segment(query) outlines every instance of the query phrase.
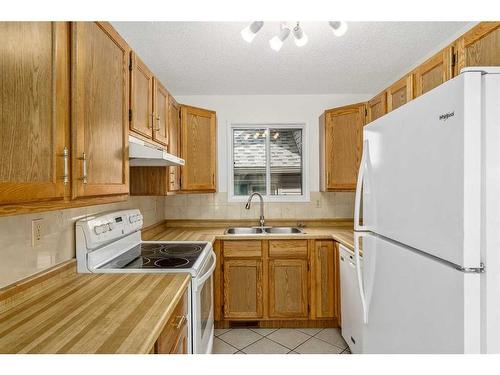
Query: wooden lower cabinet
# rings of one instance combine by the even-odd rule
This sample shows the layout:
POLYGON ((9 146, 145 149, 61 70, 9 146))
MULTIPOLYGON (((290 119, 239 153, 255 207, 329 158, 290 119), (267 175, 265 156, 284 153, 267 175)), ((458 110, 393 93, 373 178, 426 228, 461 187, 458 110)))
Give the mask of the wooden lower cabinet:
POLYGON ((269 261, 269 317, 278 319, 285 318, 307 318, 309 311, 308 261, 303 259, 273 259, 269 261))
POLYGON ((254 319, 263 317, 262 269, 262 261, 259 259, 231 259, 229 260, 224 260, 223 272, 224 286, 223 284, 224 307, 223 315, 225 319, 237 318, 254 319))
POLYGON ((311 281, 313 293, 311 297, 312 315, 315 318, 331 318, 338 317, 339 305, 338 301, 339 291, 339 269, 337 252, 338 251, 334 241, 330 240, 323 240, 319 241, 314 241, 311 257, 311 281))
POLYGON ((234 321, 258 321, 260 325, 277 323, 283 326, 337 326, 339 322, 339 278, 337 254, 337 247, 333 240, 275 239, 271 240, 235 240, 221 241, 216 245, 221 265, 216 271, 220 291, 216 293, 215 303, 216 319, 221 325, 234 321))
POLYGON ((175 308, 170 318, 166 324, 156 342, 154 349, 155 354, 189 354, 188 343, 188 291, 186 290, 183 296, 175 308))

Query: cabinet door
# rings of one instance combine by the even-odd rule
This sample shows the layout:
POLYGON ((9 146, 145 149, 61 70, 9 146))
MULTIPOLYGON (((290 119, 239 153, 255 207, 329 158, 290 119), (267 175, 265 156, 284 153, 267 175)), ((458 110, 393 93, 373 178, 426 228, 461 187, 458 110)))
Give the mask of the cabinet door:
MULTIPOLYGON (((180 156, 180 144, 181 126, 180 121, 181 115, 180 110, 180 106, 175 100, 172 96, 169 96, 168 116, 169 116, 168 124, 169 144, 168 149, 171 154, 178 156, 180 156)), ((180 189, 180 179, 181 177, 180 172, 180 167, 169 167, 168 186, 168 190, 172 192, 179 191, 180 189)))
POLYGON ((361 157, 362 147, 362 129, 364 124, 365 112, 365 103, 361 103, 332 110, 328 112, 325 125, 325 138, 324 157, 325 168, 326 190, 354 190, 356 186, 358 169, 361 157))
POLYGON ((73 45, 72 84, 73 93, 72 98, 72 151, 73 197, 124 194, 128 193, 129 166, 128 161, 128 119, 129 99, 128 70, 130 49, 125 42, 108 23, 96 22, 74 22, 72 26, 73 45))
POLYGON ((367 103, 366 124, 386 114, 387 112, 387 93, 383 92, 375 97, 369 101, 367 103))
POLYGON ((452 47, 447 47, 426 61, 415 69, 415 96, 417 97, 429 91, 452 78, 452 47))
POLYGON ((130 89, 131 95, 131 108, 132 114, 130 124, 130 129, 131 131, 147 138, 151 139, 153 135, 153 122, 154 118, 153 107, 153 75, 147 67, 133 51, 131 54, 131 85, 130 89))
POLYGON ((481 22, 476 26, 462 36, 456 43, 457 55, 457 69, 455 74, 458 74, 462 68, 470 66, 500 66, 500 22, 481 22))
POLYGON ((275 259, 269 261, 269 316, 272 318, 307 318, 308 314, 308 261, 303 259, 275 259))
POLYGON ((202 191, 215 192, 216 188, 215 182, 216 176, 216 121, 215 112, 203 109, 186 106, 181 105, 181 110, 182 130, 181 153, 182 157, 185 161, 185 165, 181 169, 181 189, 184 191, 202 191))
MULTIPOLYGON (((64 148, 69 149, 69 86, 70 82, 69 41, 70 32, 68 23, 48 22, 0 22, 0 173, 0 204, 59 199, 63 199, 65 192, 64 175, 68 173, 69 164, 65 165, 64 148)), ((69 153, 66 157, 66 163, 69 163, 69 153)))
POLYGON ((328 240, 323 241, 315 241, 314 249, 311 257, 312 273, 312 285, 314 318, 330 318, 337 317, 337 296, 338 280, 339 276, 338 271, 338 260, 335 255, 336 249, 334 241, 328 240))
POLYGON ((225 260, 223 266, 223 272, 224 284, 223 288, 224 300, 224 318, 229 319, 251 319, 262 318, 263 312, 262 275, 262 261, 253 259, 237 260, 225 260))
POLYGON ((169 93, 157 79, 154 79, 154 93, 153 97, 154 103, 154 115, 153 138, 155 141, 167 147, 169 141, 168 136, 169 102, 169 93))
POLYGON ((394 110, 413 99, 413 74, 410 73, 406 76, 402 78, 387 89, 387 112, 394 110))
POLYGON ((187 324, 184 324, 183 328, 180 330, 179 335, 177 339, 177 341, 174 346, 170 353, 171 354, 188 354, 188 328, 187 324))

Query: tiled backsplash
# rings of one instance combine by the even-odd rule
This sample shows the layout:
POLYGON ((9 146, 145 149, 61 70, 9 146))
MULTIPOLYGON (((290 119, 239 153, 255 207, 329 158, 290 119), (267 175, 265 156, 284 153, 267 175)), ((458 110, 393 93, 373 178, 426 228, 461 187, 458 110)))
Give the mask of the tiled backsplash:
POLYGON ((75 240, 74 227, 75 221, 85 216, 101 212, 132 208, 139 208, 144 216, 144 225, 148 226, 164 220, 164 197, 129 197, 128 201, 110 204, 22 215, 4 217, 0 217, 0 287, 4 286, 54 265, 75 257, 75 240), (43 218, 43 231, 42 242, 34 249, 31 244, 31 225, 32 219, 43 218))
MULTIPOLYGON (((168 196, 165 199, 165 219, 259 219, 259 200, 255 197, 250 210, 245 210, 245 202, 228 202, 227 193, 222 192, 213 194, 192 194, 168 196)), ((354 209, 354 192, 335 192, 329 193, 311 192, 310 202, 284 203, 265 203, 265 217, 271 219, 285 219, 352 218, 354 209)))

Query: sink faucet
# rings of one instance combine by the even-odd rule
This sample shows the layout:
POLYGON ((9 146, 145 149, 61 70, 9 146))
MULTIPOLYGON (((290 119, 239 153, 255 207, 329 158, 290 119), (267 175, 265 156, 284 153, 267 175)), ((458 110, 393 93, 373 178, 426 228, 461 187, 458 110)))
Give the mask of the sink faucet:
POLYGON ((261 227, 264 227, 265 225, 264 212, 264 202, 263 198, 261 194, 257 192, 253 192, 249 197, 246 203, 245 207, 247 210, 250 209, 251 205, 251 202, 254 196, 258 196, 260 200, 260 214, 259 223, 261 227))

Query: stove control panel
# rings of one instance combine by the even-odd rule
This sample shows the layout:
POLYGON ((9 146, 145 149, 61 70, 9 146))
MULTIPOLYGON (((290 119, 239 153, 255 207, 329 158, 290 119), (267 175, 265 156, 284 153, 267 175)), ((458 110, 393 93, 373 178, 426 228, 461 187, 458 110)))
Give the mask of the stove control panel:
POLYGON ((106 243, 118 240, 120 238, 137 231, 140 231, 143 225, 143 216, 137 208, 130 210, 126 210, 104 213, 79 220, 76 224, 77 230, 83 231, 85 242, 86 249, 94 249, 106 243))

